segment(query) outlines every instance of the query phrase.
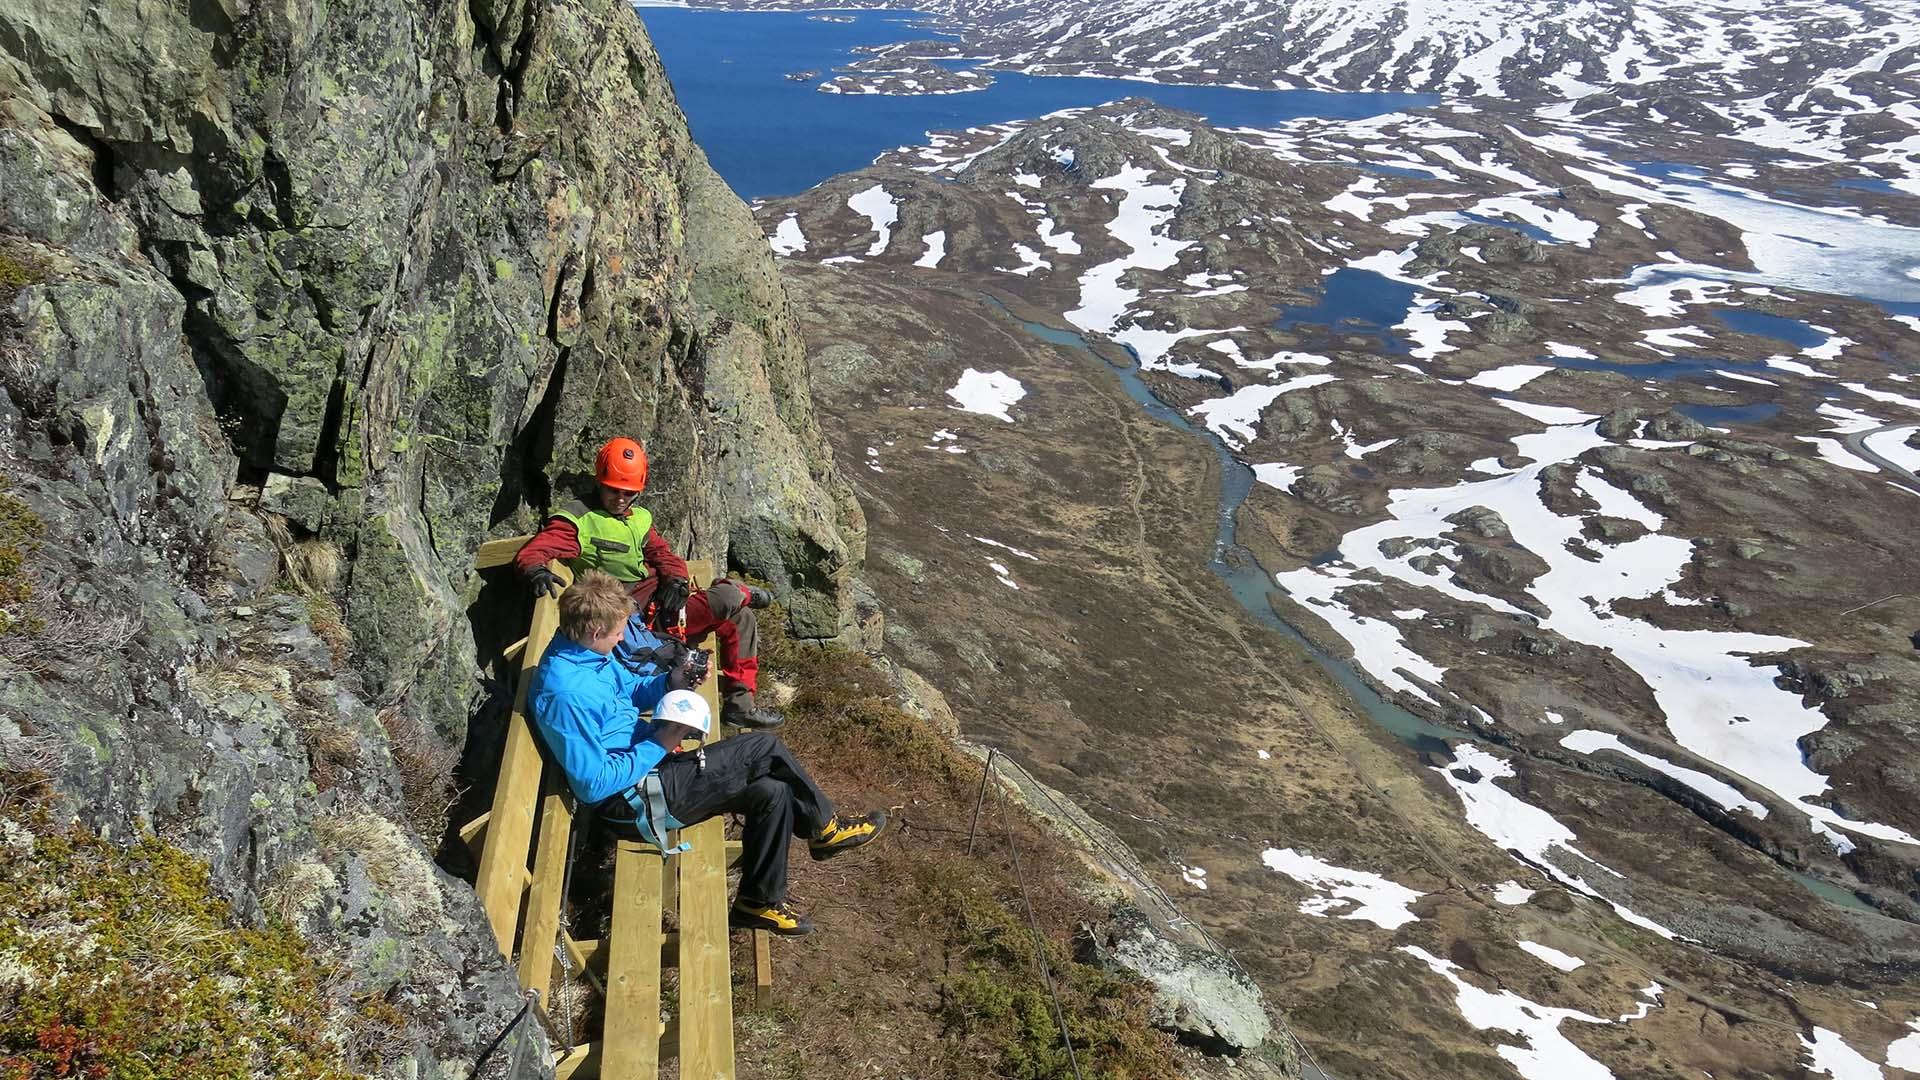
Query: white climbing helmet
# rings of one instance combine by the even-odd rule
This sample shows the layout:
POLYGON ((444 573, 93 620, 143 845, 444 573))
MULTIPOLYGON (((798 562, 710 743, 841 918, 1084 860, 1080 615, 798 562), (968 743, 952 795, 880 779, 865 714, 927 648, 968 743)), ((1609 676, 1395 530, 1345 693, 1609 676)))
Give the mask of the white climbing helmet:
POLYGON ((712 726, 712 710, 705 698, 692 690, 672 690, 663 696, 653 710, 655 721, 683 724, 694 729, 702 736, 710 733, 712 726))

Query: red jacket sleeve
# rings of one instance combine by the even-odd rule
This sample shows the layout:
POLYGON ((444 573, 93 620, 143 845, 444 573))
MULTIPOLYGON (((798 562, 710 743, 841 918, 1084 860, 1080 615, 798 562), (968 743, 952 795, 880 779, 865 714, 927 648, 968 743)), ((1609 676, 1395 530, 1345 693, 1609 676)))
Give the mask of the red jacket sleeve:
POLYGON ((650 528, 644 545, 643 554, 644 561, 659 577, 686 579, 690 576, 686 563, 672 551, 668 544, 656 529, 650 528))
POLYGON ((515 567, 523 576, 553 560, 566 560, 578 557, 581 553, 577 528, 565 519, 556 517, 548 520, 544 527, 527 542, 515 556, 515 567))

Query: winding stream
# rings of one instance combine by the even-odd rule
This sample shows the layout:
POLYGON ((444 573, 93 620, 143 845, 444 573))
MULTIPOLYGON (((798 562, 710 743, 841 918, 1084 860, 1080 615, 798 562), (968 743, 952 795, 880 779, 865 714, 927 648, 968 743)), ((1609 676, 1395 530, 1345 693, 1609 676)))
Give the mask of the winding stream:
MULTIPOLYGON (((1179 412, 1158 399, 1141 378, 1137 365, 1121 368, 1106 361, 1079 334, 1020 318, 993 296, 981 294, 985 302, 1039 340, 1084 350, 1117 376, 1128 395, 1152 418, 1205 441, 1218 459, 1222 479, 1217 515, 1216 540, 1207 566, 1226 585, 1238 604, 1249 616, 1294 641, 1343 688, 1368 717, 1414 751, 1447 752, 1452 741, 1482 742, 1469 732, 1426 720, 1387 700, 1366 682, 1352 663, 1325 652, 1274 612, 1267 598, 1277 587, 1249 551, 1237 543, 1236 513, 1256 483, 1253 472, 1211 431, 1191 425, 1179 412)), ((1776 864, 1809 892, 1832 905, 1878 915, 1883 913, 1848 889, 1784 865, 1776 864)))
POLYGON ((1276 587, 1251 553, 1237 543, 1236 513, 1256 483, 1252 470, 1239 460, 1217 435, 1189 423, 1180 413, 1159 400, 1141 378, 1137 365, 1120 369, 1103 360, 1079 334, 1019 318, 995 298, 986 297, 987 302, 1034 336, 1050 343, 1085 350, 1116 374, 1127 394, 1152 418, 1205 441, 1218 459, 1222 478, 1217 510, 1216 537, 1208 568, 1224 582, 1242 609, 1250 616, 1298 644, 1333 677, 1371 719, 1414 750, 1445 752, 1449 740, 1473 739, 1470 733, 1423 719, 1385 699, 1362 679, 1353 665, 1324 651, 1274 612, 1266 598, 1276 587))

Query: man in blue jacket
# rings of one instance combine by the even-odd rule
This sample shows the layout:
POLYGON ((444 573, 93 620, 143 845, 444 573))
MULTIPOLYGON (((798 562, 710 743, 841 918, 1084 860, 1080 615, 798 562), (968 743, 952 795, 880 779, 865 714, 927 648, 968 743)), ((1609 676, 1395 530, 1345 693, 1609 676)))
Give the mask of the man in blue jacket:
POLYGON ((625 586, 608 573, 585 570, 561 596, 559 629, 534 673, 528 695, 528 708, 544 741, 565 772, 575 795, 629 836, 641 830, 636 818, 646 812, 648 794, 663 796, 666 813, 684 826, 726 812, 745 815, 741 884, 730 914, 731 926, 795 936, 811 932, 812 922, 786 902, 788 837, 807 839, 811 856, 820 861, 871 842, 887 828, 884 811, 844 818, 781 740, 762 732, 747 732, 715 743, 696 753, 676 752, 680 743, 700 730, 682 723, 642 721, 674 686, 676 675, 653 664, 628 664, 612 655, 625 634, 634 603, 625 586))

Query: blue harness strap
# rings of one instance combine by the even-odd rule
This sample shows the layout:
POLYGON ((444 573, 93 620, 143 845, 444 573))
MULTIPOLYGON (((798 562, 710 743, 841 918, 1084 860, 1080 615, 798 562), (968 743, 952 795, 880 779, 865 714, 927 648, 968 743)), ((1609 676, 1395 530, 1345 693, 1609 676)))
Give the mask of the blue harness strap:
POLYGON ((634 811, 636 826, 642 837, 656 848, 664 858, 691 850, 691 845, 684 841, 670 846, 664 841, 666 833, 684 826, 668 812, 662 783, 657 772, 650 772, 636 784, 622 793, 622 797, 634 811))

